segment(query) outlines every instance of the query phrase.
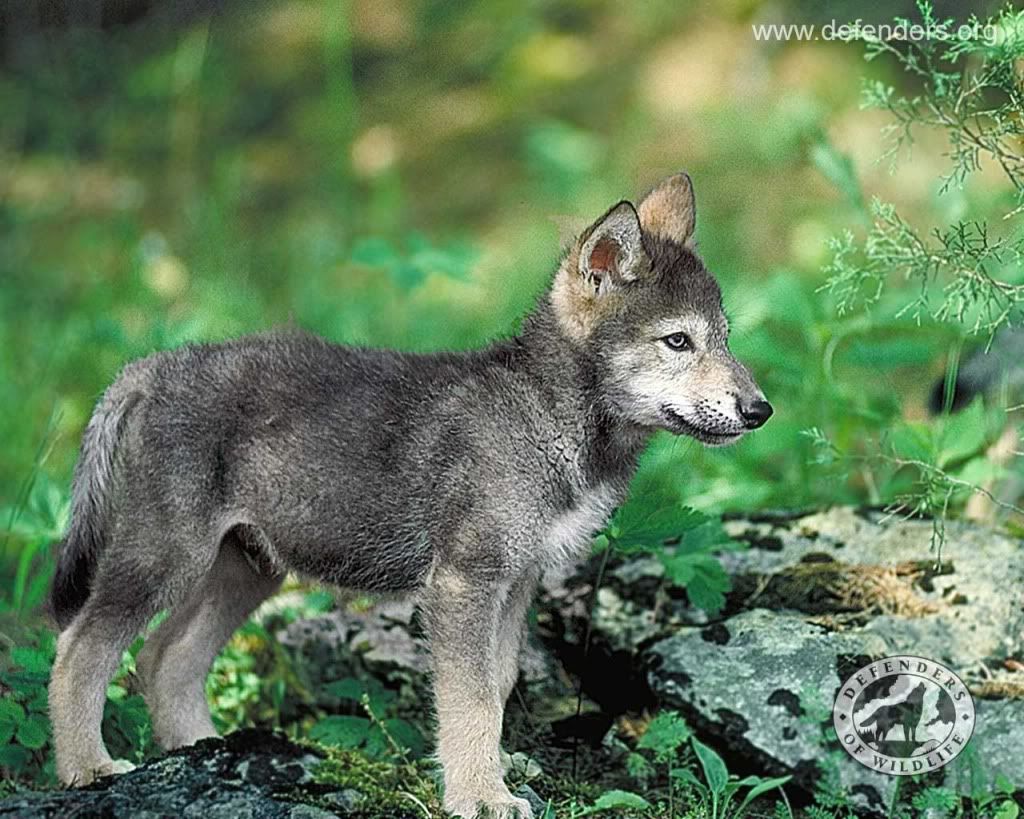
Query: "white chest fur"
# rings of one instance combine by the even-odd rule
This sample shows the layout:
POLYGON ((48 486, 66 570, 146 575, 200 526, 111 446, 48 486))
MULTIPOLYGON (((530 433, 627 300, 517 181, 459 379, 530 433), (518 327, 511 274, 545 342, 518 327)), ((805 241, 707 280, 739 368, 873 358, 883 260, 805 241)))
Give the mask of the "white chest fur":
POLYGON ((612 512, 620 501, 619 493, 610 486, 603 484, 586 492, 574 507, 558 515, 549 526, 545 539, 545 556, 550 565, 557 565, 576 560, 586 555, 594 534, 603 528, 612 512))

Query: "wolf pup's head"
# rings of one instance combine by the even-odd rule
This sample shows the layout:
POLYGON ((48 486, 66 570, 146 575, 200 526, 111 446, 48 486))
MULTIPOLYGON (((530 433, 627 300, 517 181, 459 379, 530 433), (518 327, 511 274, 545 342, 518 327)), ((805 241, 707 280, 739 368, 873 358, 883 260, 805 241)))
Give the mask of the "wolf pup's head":
POLYGON ((726 445, 765 423, 773 411, 748 369, 728 351, 729 326, 722 309, 720 288, 694 250, 695 205, 691 180, 685 173, 665 179, 636 206, 626 201, 618 203, 581 235, 560 267, 550 297, 562 330, 577 343, 584 345, 597 365, 602 390, 614 413, 646 428, 661 428, 714 445, 726 445))

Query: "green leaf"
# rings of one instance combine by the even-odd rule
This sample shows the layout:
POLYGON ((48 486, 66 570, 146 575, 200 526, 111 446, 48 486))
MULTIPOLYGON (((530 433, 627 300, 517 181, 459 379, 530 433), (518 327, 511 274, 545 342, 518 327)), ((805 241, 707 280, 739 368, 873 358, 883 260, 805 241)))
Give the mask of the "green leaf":
POLYGON ((1016 788, 1013 782, 1004 774, 1000 772, 996 774, 994 781, 995 787, 997 791, 1004 794, 1011 795, 1015 792, 1016 788))
POLYGON ((12 662, 26 671, 33 673, 49 675, 51 664, 50 656, 45 652, 37 648, 26 646, 17 646, 11 650, 10 655, 12 662))
POLYGON ((692 604, 704 610, 709 614, 713 616, 717 615, 725 605, 726 600, 725 595, 731 588, 731 580, 717 559, 709 555, 696 560, 694 565, 695 575, 692 581, 686 587, 687 594, 692 604))
POLYGON ((1018 805, 1012 800, 1006 800, 999 805, 994 814, 994 819, 1018 819, 1020 811, 1018 805))
POLYGON ((696 574, 693 557, 690 555, 674 552, 661 555, 660 558, 665 570, 665 576, 672 584, 682 587, 687 586, 694 578, 696 574))
POLYGON ((398 696, 392 691, 386 688, 378 679, 370 677, 365 684, 366 693, 368 697, 370 709, 376 717, 381 717, 398 696))
POLYGON ((421 733, 412 723, 400 718, 385 719, 383 725, 396 744, 408 751, 414 757, 420 757, 425 753, 426 743, 421 733))
POLYGON ((745 784, 751 784, 749 780, 758 780, 745 796, 736 812, 737 816, 743 815, 746 807, 757 798, 765 793, 782 786, 791 780, 791 776, 787 776, 782 777, 763 779, 756 777, 749 777, 741 782, 745 784))
POLYGON ((26 715, 24 707, 9 697, 0 700, 0 725, 6 724, 16 726, 22 723, 25 719, 26 715))
POLYGON ((38 714, 33 714, 18 726, 16 737, 18 743, 31 750, 37 750, 46 744, 49 734, 49 724, 47 718, 38 714))
POLYGON ((681 716, 673 711, 664 711, 656 716, 649 724, 637 744, 638 748, 653 751, 658 759, 670 759, 691 736, 692 732, 681 716))
POLYGON ((664 567, 666 576, 673 584, 685 587, 692 604, 714 615, 725 606, 725 593, 731 589, 731 582, 728 575, 714 555, 707 553, 685 553, 677 550, 659 556, 664 567))
POLYGON ((683 536, 678 548, 681 551, 689 553, 704 552, 721 549, 733 549, 741 547, 724 531, 721 520, 713 519, 701 523, 689 529, 683 536))
POLYGON ((1006 467, 995 462, 986 455, 982 454, 967 461, 960 467, 951 470, 951 474, 960 480, 976 486, 983 486, 988 482, 1002 479, 1008 475, 1008 471, 1006 467))
POLYGON ((380 724, 372 724, 369 730, 364 747, 365 753, 371 757, 385 757, 391 755, 394 749, 384 732, 390 735, 391 739, 399 749, 409 753, 412 757, 419 757, 425 752, 426 744, 421 734, 411 723, 399 718, 386 719, 380 724))
POLYGON ((619 509, 609 524, 608 530, 614 539, 617 550, 624 553, 658 549, 667 539, 677 537, 710 520, 707 516, 681 504, 677 498, 665 494, 658 496, 649 496, 629 502, 619 509))
POLYGON ((708 790, 707 785, 696 777, 694 773, 688 768, 678 768, 672 770, 670 774, 672 778, 683 782, 689 786, 696 788, 702 793, 706 793, 708 790))
POLYGON ((626 758, 626 768, 627 772, 631 778, 639 780, 644 780, 652 774, 652 767, 645 757, 640 754, 631 751, 626 758))
POLYGON ((723 760, 713 749, 699 741, 696 737, 691 737, 691 744, 701 764, 705 779, 712 793, 718 795, 723 793, 728 783, 728 770, 723 760))
POLYGON ((595 802, 593 808, 598 811, 616 809, 645 810, 651 808, 650 804, 642 797, 631 792, 620 790, 609 790, 600 796, 595 802))
POLYGON ((938 465, 942 467, 958 462, 983 451, 987 441, 987 427, 984 407, 982 399, 978 398, 965 409, 946 418, 940 438, 938 465))
POLYGON ((0 768, 6 768, 15 773, 19 773, 26 768, 31 758, 31 754, 29 750, 20 745, 9 744, 0 747, 0 768))
POLYGON ((367 738, 370 728, 369 720, 361 717, 342 715, 333 715, 320 720, 310 731, 310 737, 316 741, 346 749, 354 749, 360 746, 367 738))
POLYGON ((359 702, 366 691, 364 684, 360 680, 353 678, 345 678, 340 680, 334 681, 324 686, 325 693, 343 700, 348 700, 359 702))
POLYGON ((48 713, 48 693, 45 688, 41 688, 26 704, 26 708, 31 712, 46 714, 48 713))
POLYGON ((934 449, 929 428, 926 424, 900 422, 895 424, 888 438, 888 442, 895 454, 903 459, 931 462, 934 449))

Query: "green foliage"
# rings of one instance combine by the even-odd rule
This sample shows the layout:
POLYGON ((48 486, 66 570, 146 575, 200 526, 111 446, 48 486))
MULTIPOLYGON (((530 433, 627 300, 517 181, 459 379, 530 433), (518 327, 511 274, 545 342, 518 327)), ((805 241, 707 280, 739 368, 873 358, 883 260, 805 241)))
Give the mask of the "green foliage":
POLYGON ((396 695, 374 679, 360 680, 348 678, 327 685, 326 692, 341 699, 359 703, 366 716, 344 715, 333 715, 322 718, 309 731, 310 738, 320 743, 348 750, 359 749, 372 759, 417 758, 424 754, 426 747, 425 739, 415 725, 403 718, 383 716, 395 705, 396 695))
MULTIPOLYGON (((114 759, 128 759, 136 764, 156 755, 160 751, 155 742, 149 713, 142 696, 136 689, 136 658, 143 645, 142 637, 136 639, 124 654, 118 670, 112 682, 108 685, 102 726, 104 742, 114 759)), ((151 628, 160 623, 163 617, 154 618, 151 628)))
POLYGON ((672 584, 686 589, 692 603, 715 616, 724 606, 726 593, 730 590, 730 579, 714 554, 718 552, 744 548, 744 544, 729 538, 722 527, 721 521, 682 505, 678 499, 666 494, 656 497, 643 495, 643 502, 630 501, 616 513, 597 541, 597 548, 611 548, 621 554, 650 553, 662 563, 666 579, 672 584))
MULTIPOLYGON (((663 766, 666 772, 667 794, 667 817, 699 815, 715 819, 738 819, 746 814, 754 801, 788 782, 791 777, 769 778, 751 776, 740 778, 730 774, 724 760, 710 747, 699 740, 679 714, 672 711, 662 711, 649 722, 636 745, 637 751, 628 757, 628 769, 644 788, 645 798, 617 790, 607 792, 582 812, 572 811, 571 816, 586 816, 613 808, 631 811, 630 815, 664 815, 650 803, 653 794, 647 783, 652 777, 652 766, 644 757, 648 755, 655 766, 663 766), (682 809, 685 804, 697 809, 682 809)), ((792 817, 787 806, 785 815, 792 817)))
POLYGON ((671 711, 664 711, 659 714, 648 724, 644 733, 637 743, 637 748, 650 751, 653 755, 655 760, 660 763, 668 763, 675 759, 680 749, 692 736, 692 732, 680 715, 671 711))
POLYGON ((691 737, 691 742, 702 771, 702 778, 698 778, 689 767, 674 771, 672 775, 692 787, 699 793, 708 816, 714 819, 738 818, 744 815, 752 802, 759 797, 775 789, 779 789, 790 780, 790 776, 771 778, 748 776, 741 779, 730 775, 724 762, 714 750, 700 742, 696 737, 691 737), (732 802, 742 792, 744 797, 734 808, 732 802))
POLYGON ((53 637, 45 632, 37 632, 29 637, 24 644, 11 649, 9 657, 0 668, 0 773, 4 778, 24 782, 52 783, 54 779, 52 759, 49 754, 50 734, 47 713, 47 683, 55 649, 53 637))
POLYGON ((594 803, 592 807, 573 814, 574 817, 581 817, 608 811, 628 811, 633 812, 649 810, 652 806, 643 797, 631 792, 619 790, 610 790, 601 795, 594 803))
POLYGON ((359 810, 369 819, 391 819, 396 815, 415 813, 433 816, 442 816, 438 790, 433 774, 433 763, 426 760, 406 760, 386 761, 374 760, 359 752, 327 746, 327 757, 314 771, 314 781, 340 789, 351 789, 364 795, 359 810))
POLYGON ((1013 511, 1018 510, 1015 505, 995 497, 985 484, 1006 476, 1006 468, 992 462, 986 455, 986 449, 998 436, 1006 421, 1006 411, 997 407, 987 407, 979 397, 966 409, 954 415, 945 415, 933 423, 899 420, 894 422, 874 440, 860 442, 860 450, 838 447, 819 429, 809 429, 804 433, 815 442, 817 464, 839 471, 855 466, 870 474, 880 496, 887 500, 891 514, 929 518, 933 523, 932 546, 939 560, 945 536, 945 523, 951 510, 975 494, 985 495, 994 505, 1013 511), (871 447, 867 452, 863 452, 865 442, 871 447))
POLYGON ((54 568, 50 545, 61 538, 68 522, 69 504, 69 493, 52 481, 42 469, 51 441, 53 418, 38 451, 31 471, 20 489, 14 504, 0 509, 0 555, 13 552, 17 555, 9 594, 0 586, 0 611, 6 610, 17 616, 36 610, 43 605, 54 568))
MULTIPOLYGON (((893 169, 920 133, 939 132, 948 140, 948 171, 936 182, 939 194, 962 202, 966 183, 988 162, 1000 170, 1009 187, 989 198, 982 214, 923 231, 892 204, 873 199, 870 211, 871 225, 862 241, 849 231, 832 240, 825 289, 832 295, 839 320, 834 348, 869 329, 907 320, 917 327, 935 322, 953 351, 946 385, 954 383, 961 336, 979 334, 987 344, 999 329, 1024 319, 1024 230, 1020 222, 1024 207, 1024 155, 1020 142, 1022 88, 1017 62, 1024 53, 1024 16, 1009 6, 993 19, 970 21, 996 35, 975 39, 957 37, 867 41, 867 59, 886 59, 904 71, 914 93, 904 93, 877 79, 864 84, 863 105, 884 110, 892 120, 885 130, 893 169), (859 315, 857 307, 871 308, 859 315)), ((930 423, 894 418, 873 437, 838 445, 818 426, 804 431, 814 447, 813 461, 839 474, 863 476, 877 502, 887 503, 894 514, 926 516, 934 521, 933 547, 941 551, 947 517, 978 493, 1005 512, 1020 513, 1019 507, 994 495, 990 488, 1006 476, 1007 467, 990 463, 984 451, 1007 422, 1005 414, 975 405, 959 416, 930 423)), ((918 366, 930 357, 925 335, 919 331, 912 341, 882 339, 860 353, 857 342, 847 344, 846 360, 918 366)), ((918 6, 923 26, 957 31, 955 22, 936 18, 931 4, 922 0, 918 6)))
MULTIPOLYGON (((1020 280, 1024 235, 1016 218, 1024 207, 1024 153, 1021 149, 1021 80, 1015 64, 1024 54, 1023 13, 1008 7, 996 19, 985 21, 999 33, 995 40, 925 38, 902 41, 874 39, 867 42, 867 59, 890 57, 914 80, 916 93, 908 96, 877 80, 864 85, 864 106, 885 110, 894 120, 885 130, 892 141, 887 155, 895 162, 903 149, 913 142, 915 129, 938 129, 947 135, 951 168, 941 181, 941 191, 961 188, 986 160, 994 162, 1012 186, 1013 205, 1000 215, 1008 218, 1007 229, 997 236, 984 219, 962 219, 947 226, 933 228, 930 239, 899 214, 893 205, 875 200, 872 205, 873 226, 862 245, 855 243, 850 232, 833 242, 833 259, 826 269, 840 315, 861 303, 878 304, 889 281, 898 277, 910 282, 917 291, 915 297, 898 308, 895 314, 961 323, 973 331, 991 334, 1006 323, 1020 321, 1024 287, 1020 280)), ((943 25, 955 31, 953 20, 937 20, 930 2, 918 0, 924 27, 943 25)))
POLYGON ((1021 814, 1021 807, 1015 798, 1015 788, 1012 782, 999 771, 993 771, 987 763, 984 754, 984 749, 973 743, 953 762, 953 774, 955 778, 957 792, 967 794, 966 802, 969 806, 968 814, 989 819, 1014 819, 1021 814))

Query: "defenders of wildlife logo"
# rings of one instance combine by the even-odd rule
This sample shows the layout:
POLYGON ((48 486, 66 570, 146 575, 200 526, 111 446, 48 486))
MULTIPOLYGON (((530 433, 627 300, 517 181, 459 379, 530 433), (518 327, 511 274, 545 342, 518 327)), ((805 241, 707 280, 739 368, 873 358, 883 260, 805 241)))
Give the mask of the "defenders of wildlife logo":
POLYGON ((975 710, 972 696, 961 679, 942 664, 920 657, 902 655, 884 658, 860 668, 844 682, 837 695, 833 710, 833 722, 840 744, 854 759, 873 770, 892 775, 911 775, 935 770, 947 764, 964 750, 972 734, 975 723, 975 710))

